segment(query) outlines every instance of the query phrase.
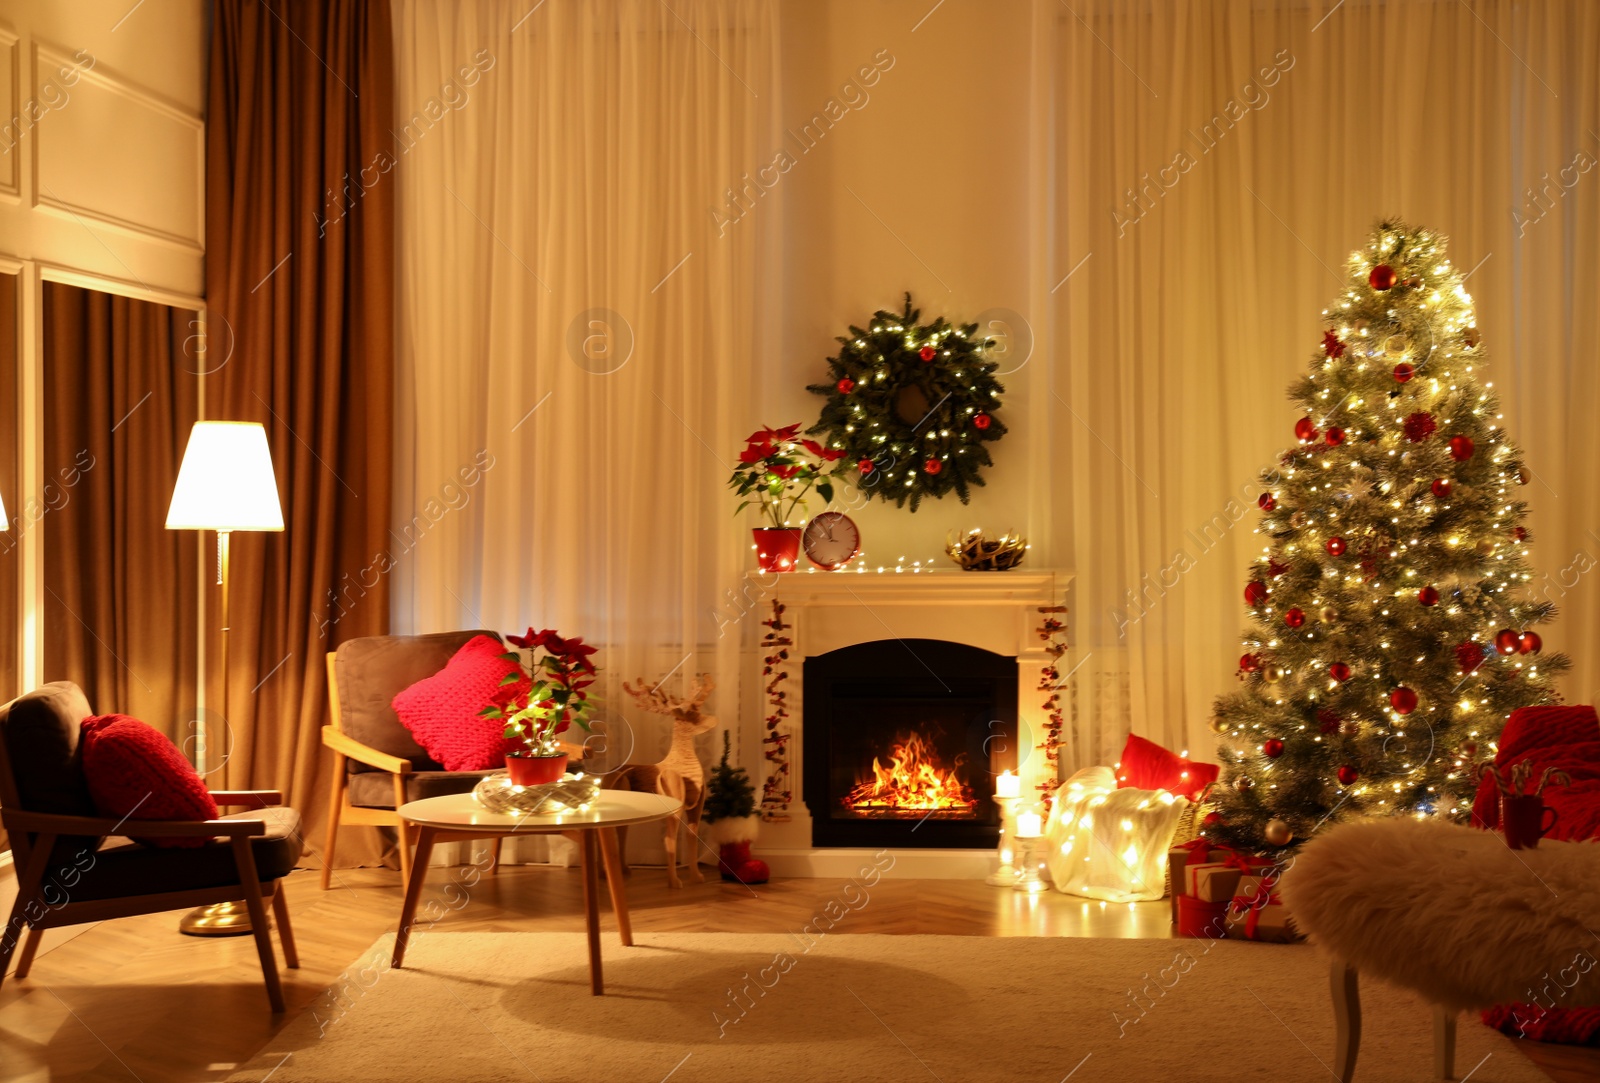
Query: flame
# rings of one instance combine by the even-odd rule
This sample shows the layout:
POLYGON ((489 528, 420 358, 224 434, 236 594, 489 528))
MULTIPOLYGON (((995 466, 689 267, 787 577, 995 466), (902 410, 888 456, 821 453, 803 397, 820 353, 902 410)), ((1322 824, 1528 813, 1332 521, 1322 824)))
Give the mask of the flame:
POLYGON ((978 805, 971 790, 957 773, 965 755, 958 757, 954 770, 944 768, 935 748, 918 733, 898 736, 886 764, 874 757, 871 767, 872 777, 860 782, 844 799, 844 805, 853 812, 869 816, 937 812, 972 815, 978 805))

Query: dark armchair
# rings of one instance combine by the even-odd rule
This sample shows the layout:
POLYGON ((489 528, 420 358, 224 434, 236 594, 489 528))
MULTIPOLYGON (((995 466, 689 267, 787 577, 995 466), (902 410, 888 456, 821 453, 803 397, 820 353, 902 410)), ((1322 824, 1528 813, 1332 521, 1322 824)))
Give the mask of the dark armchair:
POLYGON ((244 900, 249 911, 268 995, 274 1012, 285 1008, 265 905, 271 901, 287 966, 299 967, 282 882, 302 853, 299 815, 274 791, 213 791, 220 806, 244 806, 251 810, 208 821, 138 821, 140 838, 199 837, 213 841, 199 847, 151 848, 122 837, 127 821, 97 816, 81 766, 80 725, 92 713, 83 692, 72 683, 57 681, 0 706, 0 816, 9 835, 18 874, 18 895, 0 939, 0 982, 26 928, 16 977, 27 977, 42 930, 113 918, 244 900))

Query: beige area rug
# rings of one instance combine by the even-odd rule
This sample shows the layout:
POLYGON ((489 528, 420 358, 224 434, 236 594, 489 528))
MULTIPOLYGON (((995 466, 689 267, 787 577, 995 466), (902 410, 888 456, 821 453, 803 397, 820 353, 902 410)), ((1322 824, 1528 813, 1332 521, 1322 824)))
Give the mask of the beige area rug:
MULTIPOLYGON (((391 936, 380 939, 341 981, 231 1078, 256 1083, 403 1081, 674 1081, 1033 1081, 1037 1083, 1112 1081, 1312 1081, 1331 1078, 1333 1031, 1326 967, 1310 947, 1195 941, 824 934, 814 941, 772 934, 641 934, 631 949, 604 934, 606 997, 591 997, 584 937, 566 933, 432 933, 413 941, 403 971, 386 969, 391 936)), ((1431 1077, 1431 1012, 1410 995, 1372 982, 1363 983, 1364 1039, 1357 1083, 1416 1083, 1431 1077)), ((1469 1018, 1460 1021, 1456 1072, 1478 1083, 1546 1080, 1508 1041, 1469 1018)))

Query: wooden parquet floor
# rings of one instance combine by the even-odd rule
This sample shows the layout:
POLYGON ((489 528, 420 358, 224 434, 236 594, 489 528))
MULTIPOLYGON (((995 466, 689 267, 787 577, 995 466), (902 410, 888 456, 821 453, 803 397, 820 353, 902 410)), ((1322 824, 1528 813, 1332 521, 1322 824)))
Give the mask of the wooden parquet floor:
MULTIPOLYGON (((314 1006, 377 937, 394 929, 402 899, 398 873, 384 869, 342 870, 332 891, 321 892, 314 871, 295 872, 286 883, 302 967, 283 972, 289 1011, 281 1017, 269 1013, 251 938, 194 939, 176 933, 176 912, 103 922, 40 955, 28 980, 7 979, 0 991, 0 1082, 187 1083, 221 1080, 303 1010, 314 1006)), ((855 903, 833 934, 865 933, 1006 936, 1164 937, 1170 934, 1166 902, 1108 906, 1053 893, 1034 897, 969 881, 882 879, 869 888, 852 887, 845 880, 793 879, 749 887, 712 880, 671 892, 660 869, 637 869, 629 880, 629 897, 634 929, 641 932, 794 932, 806 926, 833 899, 855 903)), ((576 870, 512 866, 471 886, 460 909, 443 917, 438 930, 579 931, 582 927, 581 880, 576 870)), ((1600 1080, 1600 1050, 1519 1043, 1519 1047, 1557 1083, 1600 1080)), ((430 877, 429 892, 446 887, 453 874, 438 868, 430 877)), ((614 935, 605 937, 606 952, 616 951, 614 935)), ((605 929, 615 929, 605 908, 605 929)))

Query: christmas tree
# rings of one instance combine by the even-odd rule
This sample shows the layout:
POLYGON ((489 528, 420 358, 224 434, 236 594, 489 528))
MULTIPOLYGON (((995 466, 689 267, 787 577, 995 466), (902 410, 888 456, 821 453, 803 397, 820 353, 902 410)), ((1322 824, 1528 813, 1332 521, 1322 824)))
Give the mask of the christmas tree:
POLYGON ((723 731, 724 750, 719 764, 713 769, 708 782, 702 818, 708 824, 722 820, 749 817, 755 814, 754 788, 743 769, 730 766, 730 743, 728 731, 723 731))
POLYGON ((1531 478, 1504 430, 1492 383, 1480 381, 1485 365, 1470 297, 1438 234, 1386 221, 1349 261, 1350 284, 1324 314, 1324 334, 1307 373, 1289 389, 1302 414, 1293 429, 1298 442, 1262 477, 1260 534, 1265 544, 1243 591, 1251 619, 1238 672, 1242 688, 1217 700, 1214 721, 1223 769, 1203 832, 1218 841, 1262 851, 1280 850, 1341 819, 1399 814, 1466 819, 1477 786, 1475 757, 1486 756, 1514 707, 1557 701, 1551 678, 1570 665, 1560 654, 1544 654, 1536 626, 1554 617, 1553 604, 1528 598, 1526 504, 1517 493, 1531 478))

